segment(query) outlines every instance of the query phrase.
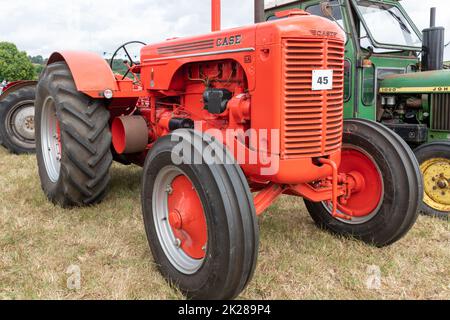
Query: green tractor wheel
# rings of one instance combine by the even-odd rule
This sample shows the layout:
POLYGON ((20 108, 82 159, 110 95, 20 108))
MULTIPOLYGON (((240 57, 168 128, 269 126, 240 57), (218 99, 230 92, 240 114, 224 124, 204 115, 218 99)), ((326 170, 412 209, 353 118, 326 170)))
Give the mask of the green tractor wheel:
POLYGON ((439 141, 423 145, 416 149, 415 153, 420 165, 424 180, 424 197, 421 209, 422 213, 432 216, 449 219, 450 215, 450 141, 439 141))

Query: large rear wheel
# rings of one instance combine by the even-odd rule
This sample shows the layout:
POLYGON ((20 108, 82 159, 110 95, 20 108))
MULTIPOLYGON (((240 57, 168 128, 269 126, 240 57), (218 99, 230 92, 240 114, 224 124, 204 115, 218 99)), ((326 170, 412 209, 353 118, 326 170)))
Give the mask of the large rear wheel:
POLYGON ((71 72, 65 63, 59 62, 47 66, 39 81, 36 100, 36 136, 38 165, 42 188, 49 199, 53 202, 64 207, 91 205, 99 202, 104 198, 110 178, 109 171, 112 162, 111 145, 111 136, 108 123, 109 113, 106 109, 102 100, 95 100, 77 91, 71 72))
POLYGON ((427 215, 447 219, 450 217, 450 141, 439 141, 423 145, 416 149, 415 153, 420 165, 424 180, 424 187, 425 191, 423 201, 421 205, 421 212, 427 215))
POLYGON ((0 139, 2 144, 11 152, 17 154, 31 153, 35 152, 35 130, 34 115, 35 111, 34 106, 36 90, 35 85, 29 85, 15 90, 12 87, 13 92, 8 93, 6 97, 0 102, 0 139))
POLYGON ((377 246, 385 246, 393 243, 405 235, 414 224, 417 218, 417 211, 423 191, 422 182, 417 162, 409 147, 394 133, 378 123, 362 120, 345 120, 344 131, 342 160, 339 172, 364 180, 360 189, 355 191, 345 203, 341 202, 338 207, 338 211, 349 219, 338 218, 332 217, 332 205, 328 202, 316 203, 305 201, 308 210, 318 226, 338 234, 352 236, 377 246))
MULTIPOLYGON (((240 168, 232 159, 222 145, 216 142, 206 142, 200 134, 193 131, 183 130, 159 139, 147 157, 143 173, 142 204, 145 227, 149 243, 155 260, 161 272, 169 282, 176 285, 190 299, 231 299, 239 295, 251 279, 256 265, 258 245, 258 226, 252 197, 246 180, 240 168), (174 137, 182 139, 185 150, 192 150, 193 159, 202 159, 201 163, 188 161, 175 161, 173 156, 179 142, 174 141, 174 137), (207 159, 200 149, 205 150, 209 147, 216 154, 207 159), (220 159, 219 154, 226 154, 226 162, 220 159)), ((180 155, 185 160, 188 155, 180 155)))

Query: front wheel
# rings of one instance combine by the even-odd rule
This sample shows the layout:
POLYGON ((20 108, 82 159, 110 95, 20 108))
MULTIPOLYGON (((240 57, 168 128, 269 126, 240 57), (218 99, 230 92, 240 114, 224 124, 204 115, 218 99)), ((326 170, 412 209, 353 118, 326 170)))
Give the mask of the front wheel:
POLYGON ((142 201, 144 222, 149 244, 159 270, 168 281, 178 287, 190 299, 232 299, 239 295, 251 279, 256 265, 258 246, 258 227, 252 196, 245 178, 239 166, 235 163, 222 145, 216 142, 207 142, 200 134, 193 131, 181 130, 158 140, 147 157, 143 174, 142 201), (174 161, 173 155, 180 142, 175 142, 180 140, 186 155, 180 155, 184 158, 193 150, 192 159, 202 159, 201 163, 186 161, 174 161), (207 150, 209 147, 215 154, 208 161, 200 149, 207 150), (226 162, 221 161, 219 155, 226 153, 226 162))
POLYGON ((352 236, 365 242, 379 247, 389 245, 403 237, 414 224, 417 218, 417 211, 423 192, 422 180, 417 162, 409 147, 394 133, 378 123, 362 120, 345 120, 342 159, 339 172, 363 178, 364 182, 359 190, 355 191, 347 201, 339 204, 338 211, 349 219, 333 218, 332 213, 332 206, 329 202, 315 203, 305 200, 308 211, 318 226, 338 234, 352 236))
POLYGON ((424 180, 424 190, 425 188, 424 198, 421 207, 421 212, 427 215, 447 219, 450 217, 450 141, 439 141, 423 145, 418 148, 414 151, 420 165, 424 180))

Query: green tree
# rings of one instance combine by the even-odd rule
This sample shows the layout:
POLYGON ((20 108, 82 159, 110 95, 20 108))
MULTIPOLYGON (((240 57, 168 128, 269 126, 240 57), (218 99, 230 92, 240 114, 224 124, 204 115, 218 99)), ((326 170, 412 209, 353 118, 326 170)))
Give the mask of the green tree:
POLYGON ((40 74, 44 70, 45 66, 44 64, 36 64, 34 65, 35 71, 35 79, 38 79, 40 74))
POLYGON ((36 56, 33 56, 35 57, 29 56, 29 58, 33 64, 37 64, 42 65, 44 64, 44 58, 40 55, 36 56))
POLYGON ((0 81, 5 79, 9 81, 24 80, 31 80, 35 78, 35 69, 33 65, 29 59, 26 52, 20 52, 17 48, 15 44, 6 42, 0 42, 0 81))

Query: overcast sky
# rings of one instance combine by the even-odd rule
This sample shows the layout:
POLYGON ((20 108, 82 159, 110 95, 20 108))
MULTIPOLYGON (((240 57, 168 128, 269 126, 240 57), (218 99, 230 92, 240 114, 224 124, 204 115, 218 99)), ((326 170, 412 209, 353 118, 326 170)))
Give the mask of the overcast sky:
MULTIPOLYGON (((131 40, 139 40, 149 43, 160 41, 170 37, 200 34, 210 32, 210 0, 128 0, 124 1, 114 0, 40 0, 36 1, 24 0, 0 0, 0 41, 10 41, 16 43, 21 50, 25 50, 30 54, 47 56, 55 50, 67 49, 95 51, 99 53, 111 52, 122 43, 131 40)), ((446 42, 450 41, 450 18, 447 7, 449 0, 403 0, 402 2, 413 19, 421 30, 429 25, 429 8, 433 6, 438 8, 437 24, 447 27, 446 42)), ((253 0, 223 0, 223 28, 251 24, 253 19, 253 0)), ((450 60, 450 45, 446 51, 446 60, 450 60)))

